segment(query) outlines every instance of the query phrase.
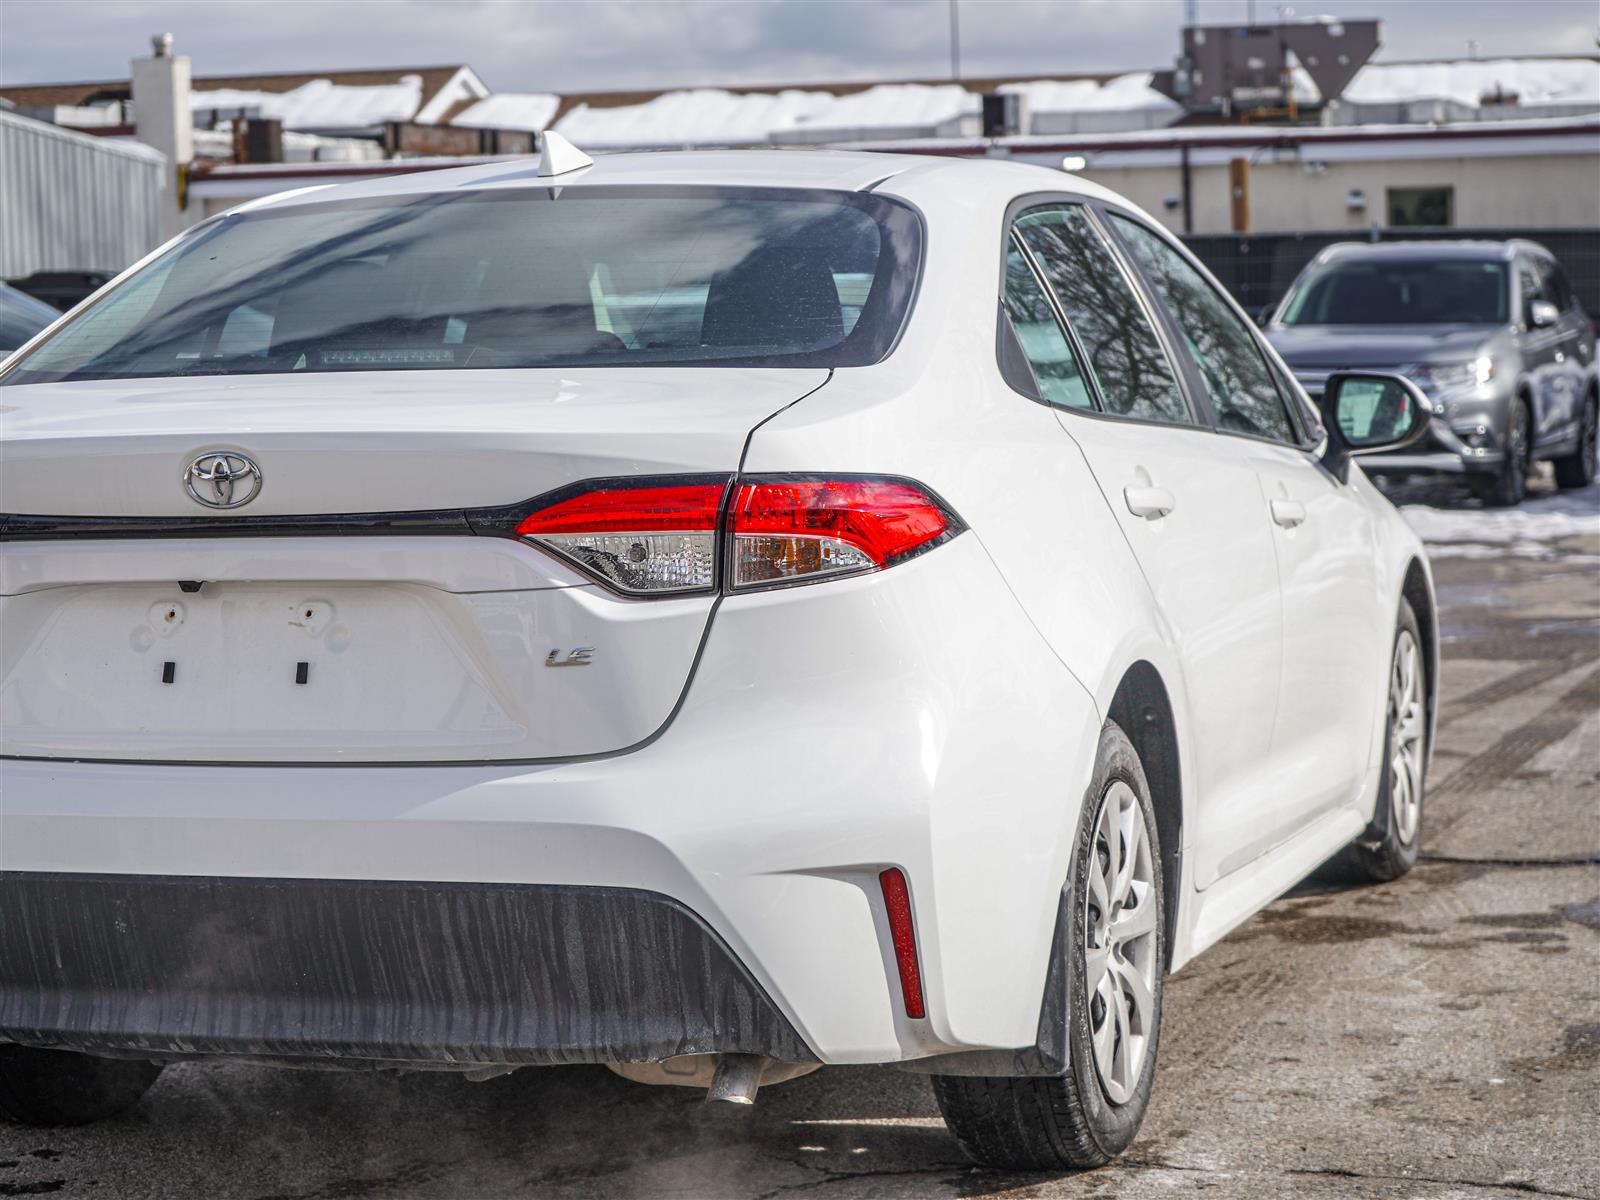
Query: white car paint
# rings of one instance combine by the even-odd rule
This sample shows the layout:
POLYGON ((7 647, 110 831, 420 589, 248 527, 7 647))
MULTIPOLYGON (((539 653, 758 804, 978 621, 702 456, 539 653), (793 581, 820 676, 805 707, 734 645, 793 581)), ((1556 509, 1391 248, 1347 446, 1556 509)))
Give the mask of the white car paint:
MULTIPOLYGON (((645 183, 864 188, 916 205, 930 233, 913 314, 893 352, 877 365, 822 372, 664 369, 388 374, 35 385, 0 390, 4 513, 197 515, 178 483, 186 454, 221 446, 257 455, 268 477, 256 513, 345 513, 513 502, 594 475, 693 470, 866 473, 914 478, 938 492, 969 528, 947 544, 883 572, 769 592, 642 602, 619 599, 528 543, 464 546, 445 538, 0 542, 5 755, 0 777, 0 871, 599 884, 653 890, 682 901, 722 936, 824 1063, 888 1062, 1034 1041, 1057 907, 1101 724, 1130 668, 1148 662, 1171 697, 1182 785, 1182 850, 1172 967, 1179 967, 1363 830, 1378 794, 1385 672, 1404 577, 1427 562, 1416 538, 1358 471, 1337 484, 1310 453, 1196 428, 1166 429, 1051 410, 1010 390, 995 363, 996 287, 1008 205, 1025 193, 1123 202, 1090 184, 1031 166, 844 154, 735 153, 608 157, 563 186, 645 183), (347 696, 307 721, 277 717, 271 699, 161 713, 151 663, 172 578, 203 578, 258 609, 359 611, 374 640, 428 657, 419 674, 399 652, 367 661, 369 709, 347 696), (928 1016, 904 1014, 876 875, 901 866, 911 885, 928 1016), (598 670, 542 672, 549 649, 595 645, 598 670), (1135 516, 1123 489, 1156 486, 1172 493, 1168 516, 1135 516), (657 388, 693 395, 686 407, 625 406, 619 398, 657 388), (1272 522, 1272 500, 1300 503, 1306 519, 1289 529, 1272 522)), ((497 164, 352 185, 349 197, 534 186, 533 166, 497 164)), ((183 619, 216 653, 247 660, 270 636, 183 619)))

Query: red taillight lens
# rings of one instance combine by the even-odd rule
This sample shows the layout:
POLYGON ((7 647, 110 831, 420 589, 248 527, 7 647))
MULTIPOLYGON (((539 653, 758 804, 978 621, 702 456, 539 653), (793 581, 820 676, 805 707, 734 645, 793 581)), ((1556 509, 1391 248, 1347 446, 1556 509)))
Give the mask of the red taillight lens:
POLYGON ((879 570, 938 544, 963 529, 958 519, 928 492, 910 481, 890 478, 764 477, 740 481, 731 491, 724 476, 591 480, 533 502, 539 506, 523 517, 505 509, 481 518, 485 527, 514 534, 552 550, 616 589, 636 596, 714 590, 718 584, 719 531, 726 496, 728 506, 726 524, 732 560, 727 578, 734 589, 810 582, 834 576, 879 570))
POLYGON ((550 548, 623 592, 644 595, 706 590, 716 587, 716 553, 717 527, 727 479, 684 481, 598 484, 555 500, 524 517, 516 526, 516 534, 550 548))
POLYGON ((915 484, 895 479, 771 479, 742 481, 736 489, 728 522, 733 541, 732 585, 737 588, 795 582, 886 567, 943 540, 956 531, 955 521, 943 506, 915 484))
POLYGON ((880 878, 906 1013, 909 1018, 922 1019, 925 1013, 912 912, 905 876, 899 868, 889 868, 880 873, 880 878))

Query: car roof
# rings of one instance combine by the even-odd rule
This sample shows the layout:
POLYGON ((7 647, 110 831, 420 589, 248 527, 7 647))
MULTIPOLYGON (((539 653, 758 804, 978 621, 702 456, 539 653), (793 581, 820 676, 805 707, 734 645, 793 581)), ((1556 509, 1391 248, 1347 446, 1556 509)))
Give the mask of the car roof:
POLYGON ((944 156, 794 149, 647 152, 597 155, 592 166, 558 176, 540 177, 537 158, 509 158, 461 167, 419 171, 340 185, 317 185, 263 197, 229 211, 239 211, 331 201, 533 187, 570 188, 624 185, 775 187, 855 191, 872 190, 891 191, 916 201, 915 193, 932 193, 958 180, 964 188, 1014 195, 1032 190, 1062 192, 1104 199, 1121 199, 1097 185, 1050 168, 995 159, 969 159, 944 156))
POLYGON ((1428 260, 1509 261, 1519 250, 1548 254, 1543 248, 1534 243, 1519 239, 1503 240, 1418 240, 1371 243, 1355 242, 1337 243, 1324 249, 1317 257, 1320 262, 1339 260, 1428 260))

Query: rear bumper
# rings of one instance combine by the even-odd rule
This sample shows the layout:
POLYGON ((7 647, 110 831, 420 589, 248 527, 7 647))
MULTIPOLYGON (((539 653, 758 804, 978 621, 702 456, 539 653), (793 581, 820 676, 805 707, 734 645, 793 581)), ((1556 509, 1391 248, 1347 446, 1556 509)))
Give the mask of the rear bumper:
MULTIPOLYGON (((892 1062, 976 1049, 1011 1049, 1035 1044, 1057 907, 1101 721, 1092 699, 1041 640, 972 534, 882 574, 723 600, 679 714, 658 738, 627 755, 540 764, 387 767, 176 765, 14 759, 0 763, 0 872, 34 876, 125 876, 250 881, 464 885, 537 888, 620 889, 667 898, 705 924, 819 1062, 892 1062), (928 1015, 906 1017, 877 875, 895 865, 908 876, 928 1015), (996 669, 993 646, 1007 646, 1005 670, 996 669)), ((553 986, 542 1019, 580 1032, 551 1042, 570 1057, 604 1058, 624 1047, 650 1058, 687 1037, 746 1036, 692 1010, 630 1009, 607 1031, 553 986)), ((293 912, 292 936, 319 939, 317 954, 371 956, 365 927, 293 912)), ((247 961, 240 985, 212 990, 223 1023, 251 1023, 260 965, 247 961)), ((462 940, 454 952, 497 988, 504 940, 462 940)), ((574 979, 590 960, 552 942, 534 940, 557 956, 533 978, 574 979)), ((465 938, 475 921, 445 917, 403 892, 436 942, 452 930, 465 938)), ((494 996, 521 1006, 532 993, 471 988, 461 1003, 492 1005, 482 1020, 506 1019, 494 996)), ((47 942, 29 960, 47 963, 74 923, 58 921, 33 933, 47 942)), ((483 1045, 478 1034, 453 1041, 428 1033, 432 1058, 483 1045)), ((532 904, 515 921, 549 924, 533 901, 504 894, 492 904, 532 904)), ((538 1037, 507 1033, 500 1045, 543 1054, 538 1037)), ((0 1039, 49 1022, 0 1017, 0 1039)), ((131 992, 172 977, 152 968, 123 982, 131 992)), ((361 1053, 382 1058, 394 1049, 377 1029, 361 1053)), ((189 1009, 189 1034, 208 1036, 210 1016, 189 1009)), ((681 973, 672 956, 649 961, 663 980, 681 973)), ((336 974, 316 994, 347 995, 348 980, 336 974)), ((206 900, 232 913, 241 902, 225 896, 206 900)), ((209 943, 223 954, 240 939, 217 937, 209 943)), ((323 1043, 358 1052, 347 1036, 323 1043)), ((193 936, 181 919, 167 937, 193 936)))
POLYGON ((0 885, 0 1036, 19 1043, 91 1051, 242 1055, 296 1060, 363 1059, 392 1063, 531 1064, 650 1061, 686 1054, 743 1051, 792 1062, 816 1061, 804 1042, 718 936, 688 909, 666 897, 636 890, 529 885, 5 873, 0 885))

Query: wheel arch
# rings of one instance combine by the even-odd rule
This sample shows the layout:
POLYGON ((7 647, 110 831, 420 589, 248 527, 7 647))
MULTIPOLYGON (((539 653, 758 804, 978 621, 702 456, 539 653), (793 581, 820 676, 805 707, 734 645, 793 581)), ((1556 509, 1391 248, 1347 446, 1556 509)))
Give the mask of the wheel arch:
POLYGON ((1138 753, 1150 790, 1156 817, 1164 891, 1166 899, 1163 970, 1171 967, 1181 899, 1183 840, 1183 790, 1176 717, 1164 680, 1155 666, 1143 658, 1129 666, 1121 678, 1106 715, 1120 726, 1138 753))
POLYGON ((1428 711, 1427 761, 1431 762, 1437 718, 1439 682, 1439 638, 1437 608, 1430 575, 1424 562, 1419 557, 1412 557, 1405 568, 1400 596, 1409 604, 1416 618, 1424 644, 1424 663, 1426 674, 1426 699, 1428 711))

